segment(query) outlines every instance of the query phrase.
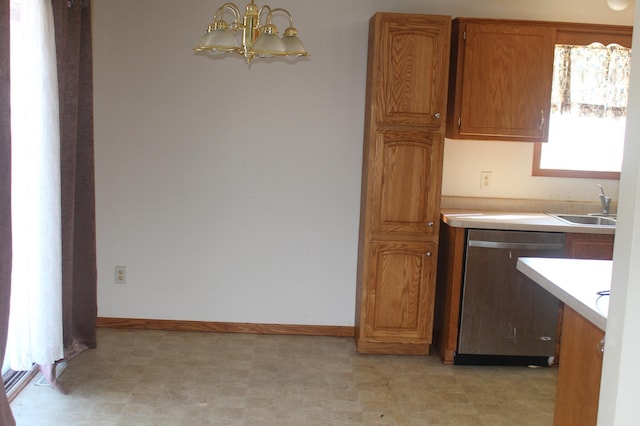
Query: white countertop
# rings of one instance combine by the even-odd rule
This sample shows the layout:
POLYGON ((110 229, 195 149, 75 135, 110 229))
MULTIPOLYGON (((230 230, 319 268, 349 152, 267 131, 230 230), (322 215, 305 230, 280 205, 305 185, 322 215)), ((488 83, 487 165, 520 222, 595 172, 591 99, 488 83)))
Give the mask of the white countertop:
POLYGON ((615 234, 615 227, 609 227, 592 225, 574 224, 569 224, 546 213, 534 212, 499 212, 464 210, 444 210, 441 215, 443 221, 448 225, 453 227, 483 229, 557 232, 574 233, 607 234, 615 234))
POLYGON ((605 331, 608 311, 609 297, 597 295, 599 291, 610 290, 612 269, 612 260, 594 260, 551 258, 518 258, 517 269, 602 330, 605 331))

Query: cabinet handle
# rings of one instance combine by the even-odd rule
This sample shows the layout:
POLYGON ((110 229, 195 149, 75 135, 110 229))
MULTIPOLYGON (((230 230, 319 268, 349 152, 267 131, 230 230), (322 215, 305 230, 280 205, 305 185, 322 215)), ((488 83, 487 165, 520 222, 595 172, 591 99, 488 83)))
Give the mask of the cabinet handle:
POLYGON ((433 221, 429 221, 427 224, 428 227, 433 227, 434 223, 433 221))
POLYGON ((435 113, 434 117, 437 119, 440 119, 440 113, 435 113))
POLYGON ((431 251, 427 251, 426 254, 427 257, 431 257, 432 255, 431 251))
POLYGON ((544 115, 544 111, 545 110, 541 109, 540 114, 540 119, 539 130, 542 130, 544 126, 545 120, 544 115))

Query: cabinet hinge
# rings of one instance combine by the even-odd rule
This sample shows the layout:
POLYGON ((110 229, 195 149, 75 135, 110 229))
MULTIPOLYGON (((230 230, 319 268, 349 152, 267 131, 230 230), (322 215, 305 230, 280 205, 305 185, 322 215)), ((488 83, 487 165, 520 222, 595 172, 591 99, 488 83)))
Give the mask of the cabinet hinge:
POLYGON ((461 117, 458 117, 457 123, 458 127, 461 127, 461 117))

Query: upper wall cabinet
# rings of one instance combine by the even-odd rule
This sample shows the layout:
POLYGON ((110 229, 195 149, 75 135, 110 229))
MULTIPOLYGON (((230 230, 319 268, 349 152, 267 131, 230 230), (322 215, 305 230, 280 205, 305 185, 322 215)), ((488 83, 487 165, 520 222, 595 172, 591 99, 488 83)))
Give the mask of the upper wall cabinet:
POLYGON ((426 126, 444 129, 446 102, 447 67, 440 63, 440 58, 448 57, 449 52, 442 51, 449 46, 450 23, 440 19, 425 19, 415 15, 389 14, 394 18, 381 20, 380 32, 386 36, 380 38, 379 43, 373 51, 379 68, 373 72, 377 79, 375 86, 378 124, 426 126))
POLYGON ((446 137, 457 139, 469 139, 543 142, 547 139, 556 29, 547 25, 540 25, 527 21, 486 20, 458 18, 453 21, 446 137))

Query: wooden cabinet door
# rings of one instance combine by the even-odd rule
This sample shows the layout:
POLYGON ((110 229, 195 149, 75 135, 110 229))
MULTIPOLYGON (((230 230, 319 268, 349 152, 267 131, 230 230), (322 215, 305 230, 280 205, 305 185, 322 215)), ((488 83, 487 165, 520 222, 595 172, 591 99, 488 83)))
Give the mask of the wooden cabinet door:
POLYGON ((450 117, 447 136, 462 139, 486 139, 520 141, 546 141, 548 136, 548 121, 551 97, 555 38, 555 29, 548 26, 537 26, 529 24, 504 22, 500 23, 461 22, 459 26, 457 74, 453 79, 455 87, 455 97, 449 101, 455 103, 454 117, 450 117))
POLYGON ((386 342, 423 343, 428 344, 431 339, 433 312, 432 302, 434 295, 435 260, 434 245, 427 243, 392 242, 373 242, 371 248, 372 263, 369 273, 369 286, 366 296, 366 305, 365 334, 369 340, 386 342))
POLYGON ((402 124, 424 126, 443 129, 445 121, 448 62, 441 59, 448 57, 451 21, 449 17, 440 16, 388 14, 381 14, 377 23, 375 45, 375 74, 377 117, 377 124, 402 124))
POLYGON ((614 235, 604 234, 574 234, 566 233, 565 253, 567 257, 579 259, 592 259, 611 260, 613 256, 614 242, 614 235))
POLYGON ((373 181, 371 209, 373 238, 383 238, 382 233, 388 236, 399 233, 424 237, 433 236, 437 231, 439 223, 438 199, 440 191, 442 152, 442 134, 418 130, 410 131, 383 131, 376 134, 373 170, 373 181))
POLYGON ((561 426, 596 426, 603 354, 602 352, 604 332, 569 307, 565 307, 562 331, 563 338, 560 350, 561 361, 559 366, 555 404, 554 425, 561 426))

